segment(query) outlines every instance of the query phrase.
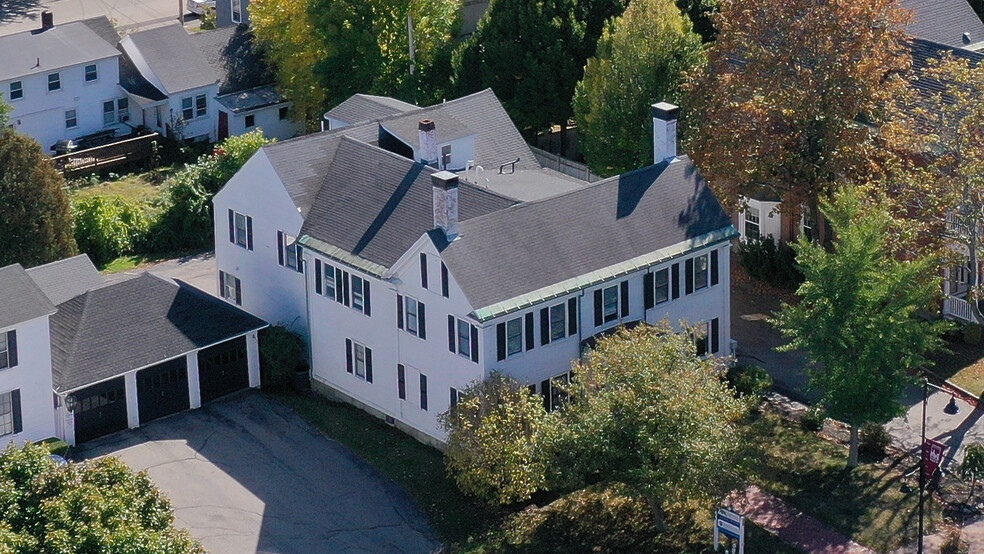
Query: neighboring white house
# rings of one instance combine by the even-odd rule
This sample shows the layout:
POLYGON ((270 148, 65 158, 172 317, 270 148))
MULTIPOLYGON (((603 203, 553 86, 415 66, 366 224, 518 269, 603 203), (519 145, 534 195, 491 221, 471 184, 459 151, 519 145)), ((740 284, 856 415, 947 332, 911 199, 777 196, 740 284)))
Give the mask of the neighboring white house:
POLYGON ((9 119, 13 128, 38 140, 47 152, 58 141, 104 132, 126 134, 131 130, 126 125, 129 115, 128 97, 119 87, 119 52, 115 49, 116 32, 105 16, 55 26, 50 12, 44 12, 40 29, 0 37, 0 97, 13 108, 9 119))
POLYGON ((664 104, 654 105, 654 130, 657 140, 656 165, 591 184, 542 169, 490 90, 428 108, 415 108, 359 99, 362 109, 344 117, 328 112, 334 130, 263 147, 215 198, 218 276, 224 297, 272 323, 293 322, 311 344, 312 377, 317 389, 355 404, 426 441, 439 444, 445 438, 436 418, 455 403, 462 389, 498 370, 514 376, 542 394, 548 408, 558 400, 550 379, 567 378, 571 363, 601 334, 642 321, 693 325, 700 350, 707 353, 730 355, 729 243, 738 233, 689 158, 675 156, 676 107, 664 104))

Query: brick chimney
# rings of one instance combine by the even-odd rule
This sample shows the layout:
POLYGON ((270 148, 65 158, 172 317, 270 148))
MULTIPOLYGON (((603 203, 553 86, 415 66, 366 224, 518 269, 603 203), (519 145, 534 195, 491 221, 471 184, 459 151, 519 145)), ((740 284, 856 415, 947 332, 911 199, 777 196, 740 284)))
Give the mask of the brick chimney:
POLYGON ((458 193, 459 179, 457 175, 448 171, 442 171, 432 174, 434 226, 442 230, 450 243, 458 236, 460 229, 458 215, 458 193))
POLYGON ((677 155, 677 125, 679 110, 678 106, 665 102, 661 102, 652 105, 654 156, 654 163, 659 163, 668 160, 672 161, 677 155))
POLYGON ((420 162, 427 165, 436 166, 438 162, 439 154, 439 146, 435 123, 429 119, 424 119, 419 121, 418 126, 419 144, 418 157, 420 162))
POLYGON ((40 30, 43 31, 54 27, 54 23, 53 12, 45 10, 41 12, 41 26, 40 30))

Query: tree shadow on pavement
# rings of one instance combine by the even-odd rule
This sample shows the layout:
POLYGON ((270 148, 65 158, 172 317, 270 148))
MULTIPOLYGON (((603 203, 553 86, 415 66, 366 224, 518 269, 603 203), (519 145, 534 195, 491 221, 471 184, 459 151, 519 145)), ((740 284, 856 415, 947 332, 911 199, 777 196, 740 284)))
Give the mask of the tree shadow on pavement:
POLYGON ((0 0, 0 24, 19 19, 27 18, 33 20, 38 18, 37 11, 40 6, 39 0, 0 0))

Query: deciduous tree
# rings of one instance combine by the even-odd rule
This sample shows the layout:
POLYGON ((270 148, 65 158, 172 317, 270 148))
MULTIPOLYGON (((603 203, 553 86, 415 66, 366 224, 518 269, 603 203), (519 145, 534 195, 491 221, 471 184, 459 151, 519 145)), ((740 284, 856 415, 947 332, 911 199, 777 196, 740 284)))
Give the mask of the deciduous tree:
POLYGON ((57 171, 36 140, 7 128, 0 128, 0 205, 4 214, 0 219, 0 266, 18 263, 28 267, 46 263, 76 254, 76 245, 73 237, 71 212, 63 178, 57 171))
POLYGON ((689 151, 723 202, 736 207, 739 198, 765 193, 783 198, 786 209, 806 204, 812 207, 845 180, 868 181, 870 176, 880 174, 887 152, 875 140, 895 118, 895 99, 905 93, 908 85, 901 76, 911 63, 903 29, 909 16, 896 0, 723 0, 720 14, 714 19, 719 34, 708 50, 709 64, 694 75, 688 86, 686 133, 689 138, 689 151))
POLYGON ((634 0, 622 15, 609 21, 598 43, 596 55, 588 59, 583 80, 577 85, 573 105, 579 133, 579 143, 593 171, 600 175, 612 175, 653 164, 652 121, 649 111, 654 101, 678 102, 678 94, 686 73, 703 63, 703 50, 700 37, 693 31, 689 18, 680 12, 672 0, 634 0))
POLYGON ((799 302, 794 305, 784 303, 779 314, 773 322, 790 341, 783 350, 802 349, 809 352, 814 363, 809 382, 819 393, 829 416, 851 425, 849 466, 858 465, 858 429, 867 422, 882 424, 905 412, 901 400, 904 389, 915 381, 910 373, 928 362, 924 354, 943 345, 940 336, 946 324, 929 322, 917 317, 916 312, 929 306, 938 296, 939 279, 934 277, 934 265, 929 258, 900 261, 890 255, 886 243, 890 216, 883 206, 862 204, 861 194, 853 188, 844 188, 834 202, 822 201, 821 209, 832 225, 836 236, 832 252, 803 238, 795 246, 805 281, 797 291, 799 302))

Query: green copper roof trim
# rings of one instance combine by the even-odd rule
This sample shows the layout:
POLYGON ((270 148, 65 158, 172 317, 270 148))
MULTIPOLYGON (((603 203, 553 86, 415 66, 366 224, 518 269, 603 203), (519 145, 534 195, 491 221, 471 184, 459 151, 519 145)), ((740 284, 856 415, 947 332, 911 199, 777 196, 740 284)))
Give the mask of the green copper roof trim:
POLYGON ((623 262, 563 281, 559 283, 530 292, 517 297, 475 310, 474 314, 477 319, 482 322, 558 297, 655 265, 680 256, 693 250, 706 247, 738 237, 739 233, 733 224, 720 229, 623 262))
POLYGON ((388 268, 352 254, 346 250, 314 238, 308 235, 304 235, 297 241, 302 245, 322 254, 382 279, 384 273, 388 268))

